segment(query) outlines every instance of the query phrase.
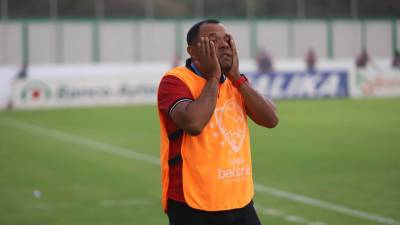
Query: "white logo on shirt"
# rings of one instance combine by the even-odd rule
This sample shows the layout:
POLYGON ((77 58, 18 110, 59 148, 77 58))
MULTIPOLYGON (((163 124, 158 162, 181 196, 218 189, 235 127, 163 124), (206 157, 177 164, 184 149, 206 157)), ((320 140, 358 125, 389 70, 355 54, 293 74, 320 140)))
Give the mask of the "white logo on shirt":
POLYGON ((215 116, 217 125, 220 131, 224 137, 226 141, 231 147, 232 151, 237 152, 241 149, 245 138, 247 127, 244 113, 242 108, 232 97, 221 107, 215 108, 215 116))

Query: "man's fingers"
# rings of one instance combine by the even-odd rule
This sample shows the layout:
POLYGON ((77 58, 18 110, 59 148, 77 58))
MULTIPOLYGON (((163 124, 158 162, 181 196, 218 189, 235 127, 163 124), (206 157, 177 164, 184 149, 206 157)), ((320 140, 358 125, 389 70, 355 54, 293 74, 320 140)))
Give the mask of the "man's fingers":
POLYGON ((204 56, 209 57, 210 57, 210 51, 211 53, 210 46, 210 42, 208 37, 205 37, 204 40, 205 49, 206 55, 204 56))
POLYGON ((192 59, 195 64, 201 71, 210 76, 214 74, 220 74, 220 68, 217 55, 216 46, 214 42, 212 41, 207 37, 200 37, 200 41, 199 42, 200 46, 199 53, 197 59, 192 59))
POLYGON ((230 41, 230 46, 233 52, 233 54, 237 54, 237 50, 236 47, 235 42, 232 35, 230 34, 229 33, 230 41))
POLYGON ((201 37, 200 40, 200 45, 201 53, 201 57, 207 56, 206 55, 206 51, 205 46, 204 37, 201 37))
POLYGON ((239 61, 238 56, 236 45, 232 35, 230 34, 228 34, 230 38, 229 43, 232 50, 233 58, 232 66, 229 72, 230 73, 229 75, 233 76, 233 74, 237 74, 239 73, 238 69, 239 65, 239 61))
POLYGON ((234 53, 235 55, 237 51, 235 43, 233 39, 231 39, 230 42, 231 47, 234 53))
POLYGON ((216 53, 216 49, 215 45, 213 41, 210 41, 210 51, 211 57, 218 60, 216 53))

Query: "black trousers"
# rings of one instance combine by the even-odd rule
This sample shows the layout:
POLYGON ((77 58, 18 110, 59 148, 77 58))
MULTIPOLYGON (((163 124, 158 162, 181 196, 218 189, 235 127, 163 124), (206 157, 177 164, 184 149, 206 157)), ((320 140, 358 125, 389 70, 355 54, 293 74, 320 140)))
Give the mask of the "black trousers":
POLYGON ((172 225, 261 225, 253 205, 253 200, 249 204, 242 208, 224 211, 211 212, 194 209, 187 205, 187 204, 168 199, 168 209, 167 213, 169 218, 169 224, 172 225))

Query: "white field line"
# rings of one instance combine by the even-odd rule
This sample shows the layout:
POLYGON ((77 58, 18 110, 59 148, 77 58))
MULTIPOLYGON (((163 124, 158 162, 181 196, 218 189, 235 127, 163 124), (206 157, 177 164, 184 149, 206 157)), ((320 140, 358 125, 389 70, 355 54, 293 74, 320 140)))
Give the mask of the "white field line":
MULTIPOLYGON (((102 142, 97 141, 64 132, 49 128, 43 127, 29 123, 7 118, 0 118, 0 122, 4 125, 29 132, 34 134, 38 134, 53 138, 61 141, 84 146, 97 150, 113 154, 148 163, 157 166, 161 165, 158 157, 157 157, 142 153, 137 152, 131 149, 121 147, 102 142)), ((400 222, 393 219, 353 209, 340 205, 301 195, 275 188, 266 186, 259 184, 255 184, 255 189, 258 193, 270 195, 305 204, 341 213, 347 215, 377 222, 383 224, 396 225, 400 225, 400 222)))
POLYGON ((277 209, 269 208, 264 208, 257 204, 254 205, 257 211, 258 212, 265 215, 269 217, 278 217, 289 222, 293 223, 309 225, 328 225, 327 223, 319 221, 310 221, 307 219, 303 217, 297 215, 289 214, 277 209))
POLYGON ((39 134, 56 139, 57 140, 69 143, 71 143, 88 147, 92 149, 101 151, 141 161, 154 165, 158 166, 160 163, 159 159, 153 156, 137 152, 130 149, 117 146, 113 145, 103 142, 101 142, 86 138, 64 132, 49 128, 39 126, 25 122, 22 122, 17 120, 2 118, 0 118, 1 123, 5 125, 26 131, 30 132, 34 134, 39 134))
POLYGON ((305 196, 278 189, 277 188, 269 187, 257 184, 255 184, 255 190, 259 193, 263 193, 286 199, 304 204, 326 209, 348 215, 373 221, 384 224, 396 225, 400 225, 400 222, 396 221, 393 219, 380 216, 358 210, 353 209, 340 205, 305 196))
POLYGON ((36 210, 49 210, 55 208, 66 208, 73 207, 78 205, 77 203, 67 202, 61 202, 59 203, 27 203, 23 205, 24 210, 25 209, 36 210))
MULTIPOLYGON (((97 205, 103 207, 122 207, 141 206, 150 205, 154 204, 154 201, 149 198, 131 198, 133 199, 111 200, 101 200, 97 202, 97 205)), ((82 204, 78 202, 68 202, 50 203, 46 203, 40 202, 42 203, 27 203, 23 205, 24 210, 25 209, 32 210, 49 210, 57 208, 67 208, 72 207, 81 206, 82 204)))

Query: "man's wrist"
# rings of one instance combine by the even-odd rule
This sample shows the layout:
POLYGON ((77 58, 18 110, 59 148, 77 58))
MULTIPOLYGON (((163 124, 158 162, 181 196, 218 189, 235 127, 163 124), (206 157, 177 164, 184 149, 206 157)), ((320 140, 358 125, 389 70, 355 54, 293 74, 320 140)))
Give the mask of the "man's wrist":
POLYGON ((220 79, 215 76, 211 76, 208 80, 209 81, 216 81, 218 83, 220 79))
POLYGON ((247 82, 248 82, 248 81, 247 77, 243 74, 240 74, 239 78, 234 81, 233 84, 236 88, 238 88, 243 84, 247 82))
POLYGON ((240 78, 241 76, 242 75, 238 72, 233 74, 229 77, 232 82, 234 82, 240 78))

